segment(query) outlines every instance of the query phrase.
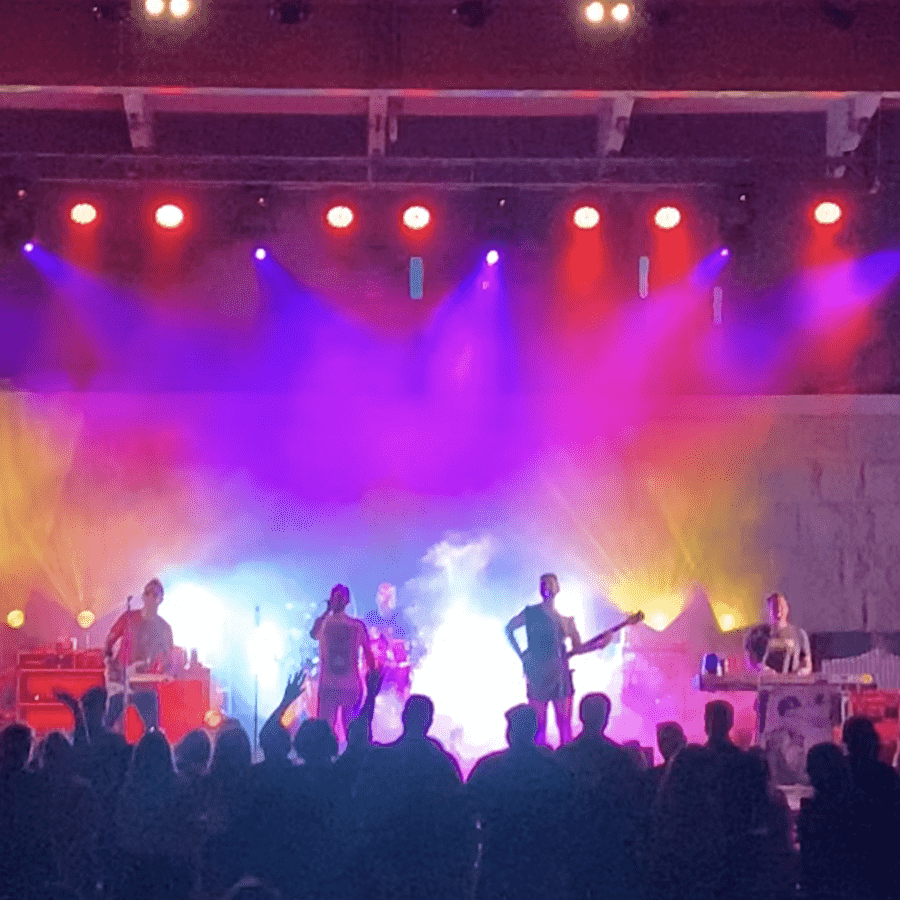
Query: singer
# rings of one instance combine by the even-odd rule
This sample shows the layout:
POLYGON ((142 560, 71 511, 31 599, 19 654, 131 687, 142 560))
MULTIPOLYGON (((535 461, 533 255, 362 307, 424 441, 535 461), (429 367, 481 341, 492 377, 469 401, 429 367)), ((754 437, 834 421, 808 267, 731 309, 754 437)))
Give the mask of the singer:
POLYGON ((360 651, 364 656, 367 672, 374 671, 376 667, 365 624, 360 620, 347 615, 345 611, 350 601, 349 589, 340 583, 332 589, 325 612, 315 620, 310 633, 311 637, 319 642, 319 669, 318 717, 327 722, 337 735, 337 721, 341 719, 341 736, 346 736, 347 725, 359 713, 363 698, 363 685, 359 665, 360 651))

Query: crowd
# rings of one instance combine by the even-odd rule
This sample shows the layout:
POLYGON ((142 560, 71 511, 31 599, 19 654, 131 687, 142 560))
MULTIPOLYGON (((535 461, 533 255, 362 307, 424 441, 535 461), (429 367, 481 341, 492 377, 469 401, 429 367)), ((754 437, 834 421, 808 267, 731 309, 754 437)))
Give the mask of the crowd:
POLYGON ((65 698, 78 714, 73 737, 52 733, 35 747, 27 726, 11 724, 0 733, 0 898, 20 900, 236 900, 443 900, 636 900, 782 900, 891 900, 900 896, 900 786, 895 770, 878 759, 878 737, 869 719, 851 718, 843 729, 846 750, 828 743, 811 748, 807 763, 813 793, 794 821, 782 794, 772 786, 763 754, 739 749, 730 739, 734 710, 722 700, 706 705, 706 744, 690 745, 677 722, 657 728, 662 764, 648 769, 640 754, 605 737, 610 701, 602 694, 587 695, 580 704, 581 734, 554 752, 536 743, 537 720, 530 706, 517 706, 506 713, 508 748, 480 759, 464 781, 458 763, 428 734, 435 709, 428 697, 413 695, 404 706, 402 736, 388 746, 371 743, 372 703, 351 724, 343 754, 328 724, 313 718, 302 723, 292 742, 280 716, 300 690, 295 679, 259 735, 264 760, 253 765, 249 736, 236 724, 224 728, 211 740, 205 731, 191 732, 173 751, 161 732, 148 732, 134 748, 102 726, 106 692, 95 688, 78 702, 65 698))

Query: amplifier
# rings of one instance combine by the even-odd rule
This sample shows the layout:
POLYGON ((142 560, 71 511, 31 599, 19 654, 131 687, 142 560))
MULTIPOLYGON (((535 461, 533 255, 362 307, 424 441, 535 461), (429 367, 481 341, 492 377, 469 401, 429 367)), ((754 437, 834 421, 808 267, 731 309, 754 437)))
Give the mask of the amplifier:
POLYGON ((867 717, 872 721, 881 741, 881 759, 891 765, 900 735, 900 691, 873 691, 850 695, 848 706, 849 715, 859 715, 867 717))

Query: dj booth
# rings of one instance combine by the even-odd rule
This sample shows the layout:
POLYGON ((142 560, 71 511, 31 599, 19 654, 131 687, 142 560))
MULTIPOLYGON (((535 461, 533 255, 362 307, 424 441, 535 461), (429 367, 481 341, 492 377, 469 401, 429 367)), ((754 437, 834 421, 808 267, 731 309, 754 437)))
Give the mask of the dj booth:
POLYGON ((896 747, 897 692, 878 690, 873 672, 821 672, 808 675, 782 675, 751 673, 721 674, 702 673, 698 684, 701 690, 725 694, 735 691, 752 691, 757 694, 756 709, 757 722, 755 744, 765 750, 776 784, 807 784, 806 757, 809 749, 817 743, 840 742, 843 723, 852 715, 866 715, 874 719, 882 739, 885 756, 891 756, 896 747), (878 726, 886 714, 893 723, 893 731, 878 726))
MULTIPOLYGON (((76 651, 71 643, 62 642, 52 650, 20 652, 16 675, 16 719, 29 725, 39 737, 55 730, 70 732, 74 729, 74 720, 70 709, 54 697, 58 690, 79 699, 92 687, 105 687, 104 661, 101 649, 76 651)), ((173 746, 191 730, 204 726, 204 717, 210 708, 210 669, 193 663, 177 672, 175 678, 152 675, 133 676, 130 686, 131 691, 152 691, 157 695, 160 729, 173 746)), ((129 704, 125 714, 125 737, 132 743, 138 741, 145 730, 143 722, 134 707, 129 704)))

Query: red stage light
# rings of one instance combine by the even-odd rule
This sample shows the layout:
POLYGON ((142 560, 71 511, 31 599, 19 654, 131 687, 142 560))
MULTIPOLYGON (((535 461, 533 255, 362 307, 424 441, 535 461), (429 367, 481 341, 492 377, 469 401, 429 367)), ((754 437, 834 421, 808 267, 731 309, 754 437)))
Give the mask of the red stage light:
POLYGON ((168 229, 174 229, 179 227, 185 221, 185 215, 183 210, 178 206, 174 204, 163 204, 156 209, 155 214, 155 221, 160 227, 168 229))
POLYGON ((600 215, 598 210, 592 206, 586 205, 578 208, 573 213, 572 220, 575 227, 584 230, 589 230, 597 227, 600 220, 600 215))
POLYGON ((98 217, 98 213, 97 209, 93 204, 86 202, 81 202, 74 205, 70 211, 70 218, 72 222, 81 225, 87 225, 96 221, 98 217))
POLYGON ((843 211, 840 205, 833 201, 824 201, 817 204, 813 213, 814 220, 821 225, 834 225, 843 217, 843 211))
POLYGON ((352 225, 355 219, 355 215, 352 209, 346 205, 336 205, 329 208, 326 213, 325 218, 328 225, 335 230, 346 230, 352 225))
POLYGON ((657 227, 664 230, 672 230, 680 224, 682 217, 680 210, 676 207, 672 206, 662 206, 655 211, 654 218, 654 222, 657 227))
POLYGON ((420 231, 425 229, 431 224, 432 216, 429 209, 420 205, 413 205, 408 207, 403 211, 402 220, 404 227, 412 231, 420 231))

